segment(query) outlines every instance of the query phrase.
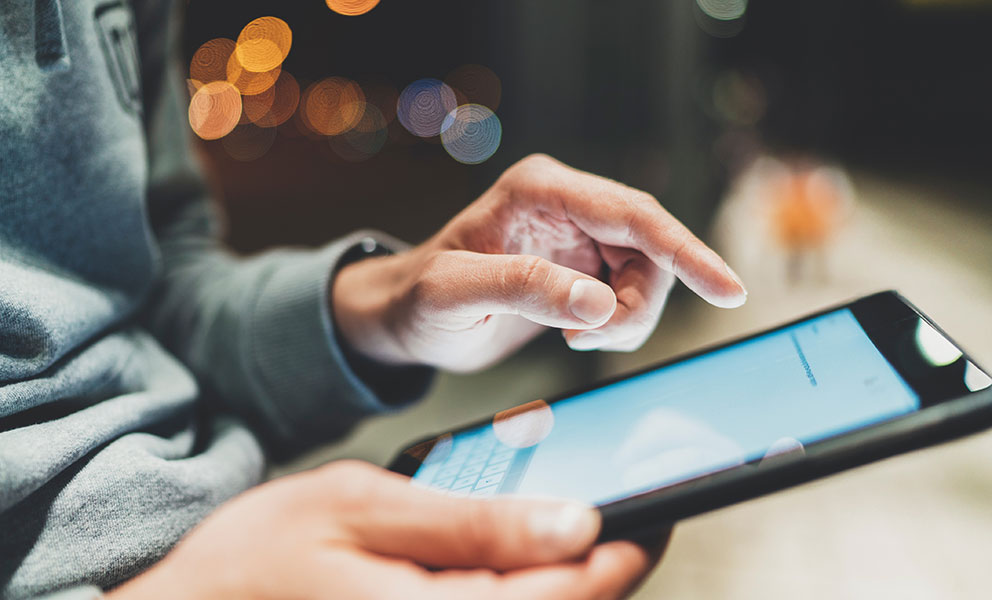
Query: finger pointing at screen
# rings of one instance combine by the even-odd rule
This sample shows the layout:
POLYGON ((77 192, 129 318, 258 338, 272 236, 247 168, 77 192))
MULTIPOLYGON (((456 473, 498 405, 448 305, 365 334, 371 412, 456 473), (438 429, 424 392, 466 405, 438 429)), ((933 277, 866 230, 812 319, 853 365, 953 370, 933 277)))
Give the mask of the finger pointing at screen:
POLYGON ((545 156, 530 156, 507 170, 494 185, 425 243, 401 254, 361 261, 341 269, 332 291, 333 312, 342 336, 359 352, 377 360, 397 364, 422 363, 460 371, 484 368, 515 350, 546 327, 560 328, 572 349, 633 350, 641 346, 654 330, 676 277, 714 306, 730 308, 742 305, 747 295, 741 282, 725 262, 648 194, 607 179, 581 172, 545 156))

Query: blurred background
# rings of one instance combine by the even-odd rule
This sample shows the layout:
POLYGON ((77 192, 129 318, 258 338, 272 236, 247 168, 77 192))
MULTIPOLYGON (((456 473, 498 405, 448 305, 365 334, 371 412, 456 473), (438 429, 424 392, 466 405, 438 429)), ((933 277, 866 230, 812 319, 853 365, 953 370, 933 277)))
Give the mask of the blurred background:
MULTIPOLYGON (((347 455, 385 464, 406 442, 535 398, 547 397, 607 375, 633 369, 880 289, 897 288, 935 319, 985 366, 992 364, 992 110, 992 0, 641 0, 610 3, 576 0, 474 2, 374 0, 189 0, 183 42, 190 92, 190 125, 227 218, 227 242, 243 254, 282 244, 317 246, 357 228, 377 228, 413 243, 424 240, 482 192, 512 163, 535 151, 645 190, 724 254, 750 287, 748 306, 731 312, 711 308, 681 289, 674 294, 657 332, 641 350, 625 355, 571 352, 553 331, 489 372, 440 377, 426 401, 408 410, 368 421, 341 442, 274 469, 276 475, 347 455)), ((678 526, 667 555, 637 597, 726 598, 986 597, 990 583, 984 558, 992 548, 992 436, 980 435, 687 521, 678 526)))

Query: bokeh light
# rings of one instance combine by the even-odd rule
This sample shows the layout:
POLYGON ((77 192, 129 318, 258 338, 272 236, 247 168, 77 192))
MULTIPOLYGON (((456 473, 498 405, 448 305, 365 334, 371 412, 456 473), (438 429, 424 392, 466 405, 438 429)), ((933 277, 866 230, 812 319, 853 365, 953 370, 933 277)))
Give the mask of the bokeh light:
POLYGON ((235 49, 236 45, 234 41, 226 38, 217 38, 208 41, 201 45, 194 54, 191 60, 189 74, 190 79, 203 83, 227 79, 228 62, 235 49))
POLYGON ((379 152, 385 144, 388 138, 388 125, 381 111, 373 104, 365 103, 361 119, 352 128, 340 135, 329 138, 330 147, 339 157, 352 162, 367 160, 379 152))
POLYGON ((446 117, 441 138, 445 150, 457 161, 468 164, 478 164, 490 158, 497 150, 501 141, 502 129, 498 117, 487 107, 477 104, 469 104, 458 107, 446 117))
POLYGON ((277 65, 271 71, 257 72, 246 69, 240 62, 237 52, 230 56, 228 63, 226 80, 236 86, 243 95, 254 95, 262 93, 274 85, 281 72, 281 66, 277 65))
POLYGON ((476 64, 468 64, 455 69, 446 76, 444 82, 452 88, 456 95, 458 104, 480 104, 489 108, 494 111, 498 108, 501 98, 501 81, 492 70, 487 67, 476 64))
POLYGON ((415 81, 407 86, 400 94, 397 104, 397 117, 403 126, 414 135, 425 138, 439 135, 445 128, 446 118, 457 106, 457 101, 453 90, 446 84, 436 79, 426 78, 415 81))
POLYGON ((276 128, 262 128, 250 123, 247 124, 239 125, 221 139, 221 143, 228 154, 236 160, 245 162, 255 160, 265 155, 272 146, 276 137, 276 128))
POLYGON ((256 123, 268 114, 274 102, 275 98, 276 86, 274 85, 259 94, 242 96, 243 112, 243 116, 241 123, 249 122, 256 123))
POLYGON ((243 97, 244 111, 249 120, 260 127, 269 128, 283 124, 291 118, 296 110, 300 99, 300 92, 299 85, 294 77, 286 71, 282 71, 274 85, 261 94, 243 97))
POLYGON ((238 37, 235 53, 242 68, 248 71, 259 73, 270 71, 281 65, 289 53, 292 42, 292 32, 288 25, 282 20, 276 17, 267 16, 254 19, 245 26, 238 37))
POLYGON ((747 6, 747 0, 695 0, 701 11, 711 18, 723 21, 735 20, 744 16, 747 6))
POLYGON ((492 424, 495 436, 503 445, 514 448, 525 448, 535 446, 546 438, 552 430, 555 422, 554 415, 549 405, 543 400, 537 400, 499 412, 494 416, 492 424))
POLYGON ((326 0, 327 6, 333 11, 339 14, 347 16, 356 16, 364 14, 370 11, 378 5, 379 0, 326 0))
POLYGON ((330 77, 315 83, 307 88, 300 103, 301 115, 308 128, 322 135, 338 135, 350 129, 361 119, 365 104, 364 94, 359 86, 353 81, 339 77, 330 77))
POLYGON ((240 120, 242 109, 241 96, 237 88, 225 81, 214 81, 203 85, 196 92, 190 102, 188 114, 190 125, 194 132, 200 137, 207 140, 218 139, 233 130, 240 120))
POLYGON ((742 31, 745 23, 744 17, 747 7, 747 0, 696 0, 693 11, 695 20, 701 29, 713 37, 722 38, 729 38, 735 36, 742 31))

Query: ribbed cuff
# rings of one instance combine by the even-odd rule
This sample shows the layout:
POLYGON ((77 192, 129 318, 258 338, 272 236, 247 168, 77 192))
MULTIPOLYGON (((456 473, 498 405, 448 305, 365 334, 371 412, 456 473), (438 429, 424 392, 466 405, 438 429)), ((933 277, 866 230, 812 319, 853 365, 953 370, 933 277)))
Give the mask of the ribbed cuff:
POLYGON ((283 416, 282 423, 273 423, 277 431, 292 444, 320 442, 338 436, 362 416, 398 408, 417 400, 425 393, 433 378, 434 370, 426 367, 394 367, 367 362, 360 362, 361 377, 348 359, 354 356, 343 349, 336 335, 329 300, 331 280, 341 258, 347 251, 368 237, 393 250, 402 250, 403 244, 381 233, 361 231, 335 242, 316 252, 298 255, 279 266, 261 288, 247 323, 251 328, 248 361, 274 409, 273 413, 283 416), (381 397, 374 391, 388 390, 388 397, 381 397))

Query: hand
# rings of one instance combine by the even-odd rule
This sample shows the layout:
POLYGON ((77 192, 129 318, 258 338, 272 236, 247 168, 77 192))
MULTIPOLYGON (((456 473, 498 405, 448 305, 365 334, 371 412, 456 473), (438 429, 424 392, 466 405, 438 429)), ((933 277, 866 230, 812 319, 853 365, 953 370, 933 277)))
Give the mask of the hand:
POLYGON ((444 599, 616 598, 628 592, 646 572, 651 562, 643 549, 629 542, 613 542, 592 548, 600 526, 598 513, 591 508, 569 503, 505 498, 488 500, 457 499, 410 485, 409 480, 363 463, 343 461, 307 472, 278 479, 250 490, 217 510, 182 540, 171 553, 151 569, 108 594, 108 600, 172 598, 262 600, 309 598, 377 598, 444 599))
POLYGON ((676 276, 708 302, 724 308, 743 305, 747 292, 726 263, 647 194, 606 179, 575 170, 545 156, 531 156, 508 169, 492 187, 424 244, 399 255, 362 261, 341 269, 332 289, 332 307, 340 333, 358 351, 379 361, 395 364, 421 363, 458 371, 478 369, 492 364, 534 337, 544 327, 562 328, 567 343, 575 350, 636 350, 654 330, 676 276))

